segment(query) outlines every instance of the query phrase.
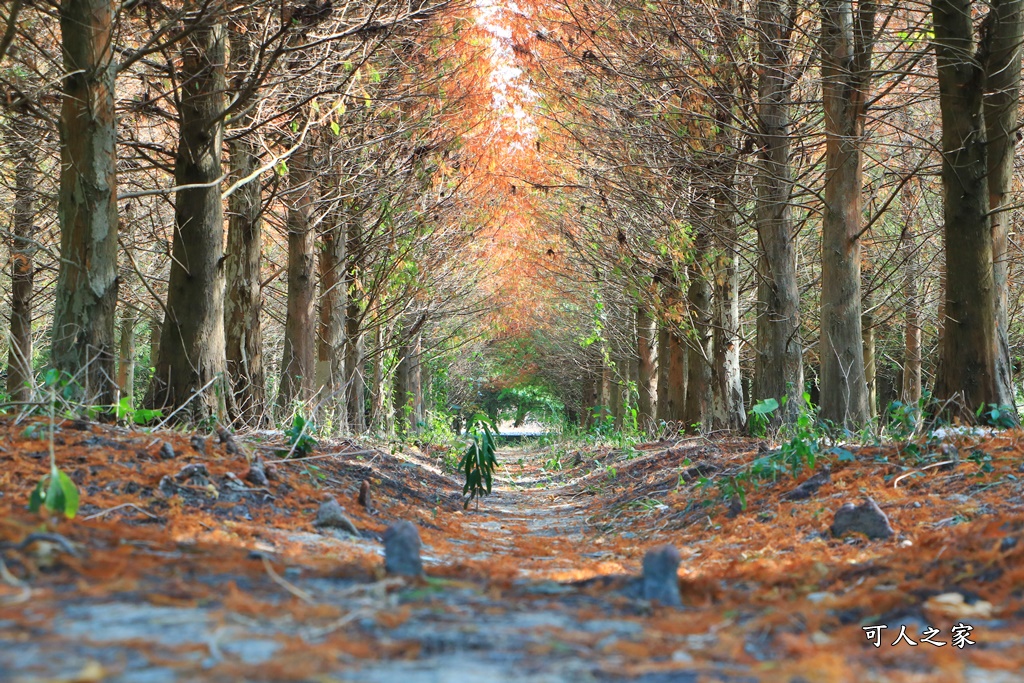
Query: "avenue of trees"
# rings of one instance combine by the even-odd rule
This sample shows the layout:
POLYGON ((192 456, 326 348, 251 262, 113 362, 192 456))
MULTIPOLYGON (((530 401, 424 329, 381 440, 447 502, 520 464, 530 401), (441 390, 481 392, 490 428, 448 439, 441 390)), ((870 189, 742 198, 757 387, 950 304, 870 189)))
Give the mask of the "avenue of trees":
POLYGON ((752 405, 772 402, 774 422, 794 420, 809 393, 821 419, 857 431, 896 401, 972 422, 981 407, 1016 417, 1016 373, 1024 356, 1018 178, 1024 0, 932 0, 930 4, 843 0, 548 1, 466 3, 439 1, 307 2, 3 0, 0 4, 0 183, 4 268, 0 283, 6 402, 37 403, 46 371, 56 369, 86 406, 141 406, 197 423, 266 427, 301 412, 340 433, 405 433, 514 389, 582 424, 743 431, 752 405))

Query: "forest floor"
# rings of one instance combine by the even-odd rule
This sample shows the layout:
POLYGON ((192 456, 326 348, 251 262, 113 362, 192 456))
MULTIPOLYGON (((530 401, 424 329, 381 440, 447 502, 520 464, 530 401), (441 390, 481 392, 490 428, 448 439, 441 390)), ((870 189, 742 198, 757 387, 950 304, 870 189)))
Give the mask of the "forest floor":
POLYGON ((845 458, 832 458, 830 478, 806 497, 788 495, 809 473, 749 487, 744 508, 700 481, 726 481, 773 452, 771 444, 743 438, 687 438, 628 448, 521 445, 502 449, 499 486, 479 504, 463 511, 460 481, 441 472, 442 452, 408 446, 393 454, 351 441, 323 442, 312 459, 277 462, 275 477, 264 488, 245 481, 251 456, 275 461, 270 434, 241 440, 244 453, 229 454, 219 439, 174 432, 148 433, 82 422, 59 422, 52 433, 58 463, 79 486, 83 501, 77 519, 48 524, 49 536, 39 536, 41 519, 25 510, 30 491, 49 468, 49 422, 1 418, 0 437, 0 681, 399 681, 406 683, 449 681, 827 682, 904 681, 1010 683, 1024 678, 1024 433, 950 437, 945 446, 920 442, 915 465, 896 446, 846 447, 845 458), (668 542, 681 552, 679 581, 684 607, 678 610, 630 598, 624 588, 639 571, 645 551, 668 542), (420 530, 427 579, 409 579, 384 575, 381 536, 390 522, 412 520, 420 530), (896 532, 889 540, 834 539, 828 531, 836 509, 869 496, 878 503, 896 532), (313 526, 320 502, 333 496, 341 503, 360 535, 313 526), (356 503, 361 482, 370 482, 370 509, 356 503), (963 456, 946 465, 952 443, 963 456), (955 628, 973 643, 952 641, 955 628), (885 626, 875 647, 872 627, 885 626))

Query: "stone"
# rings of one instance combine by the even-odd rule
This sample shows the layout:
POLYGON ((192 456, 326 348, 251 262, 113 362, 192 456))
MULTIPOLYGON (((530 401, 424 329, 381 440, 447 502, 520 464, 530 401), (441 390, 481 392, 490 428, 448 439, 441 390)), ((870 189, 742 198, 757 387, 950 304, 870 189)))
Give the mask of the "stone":
POLYGON ((204 438, 198 435, 193 435, 190 440, 192 448, 202 455, 206 456, 206 443, 204 438))
POLYGON ((674 546, 664 545, 649 551, 645 555, 643 561, 643 573, 641 587, 641 596, 646 600, 659 603, 664 606, 675 607, 682 607, 682 601, 680 596, 677 571, 680 563, 680 554, 674 546))
POLYGON ((370 490, 370 484, 368 480, 363 480, 361 484, 358 496, 358 503, 364 507, 368 511, 372 511, 372 502, 370 490))
POLYGON ((324 527, 341 529, 355 536, 359 536, 359 532, 353 523, 345 514, 343 509, 336 499, 332 498, 322 502, 318 510, 316 519, 314 523, 315 527, 324 527))
POLYGON ((176 456, 173 448, 169 442, 163 442, 159 450, 159 454, 162 459, 172 459, 176 456))
POLYGON ((223 427, 219 427, 217 431, 219 442, 224 444, 226 453, 232 455, 237 455, 241 453, 240 449, 232 434, 223 427))
POLYGON ((251 464, 248 472, 246 475, 246 480, 258 487, 266 487, 269 483, 265 466, 261 459, 256 459, 251 464))
POLYGON ((809 478, 781 497, 785 500, 806 500, 815 494, 821 486, 831 482, 830 472, 830 468, 826 466, 818 473, 809 478))
POLYGON ((872 498, 867 498, 860 506, 849 502, 845 504, 836 511, 830 530, 832 536, 838 538, 850 533, 861 533, 869 539, 888 539, 896 534, 887 517, 872 498))
POLYGON ((388 574, 407 576, 419 576, 423 575, 422 561, 420 556, 421 542, 419 534, 415 525, 408 521, 400 521, 388 527, 383 536, 385 548, 385 569, 388 574))

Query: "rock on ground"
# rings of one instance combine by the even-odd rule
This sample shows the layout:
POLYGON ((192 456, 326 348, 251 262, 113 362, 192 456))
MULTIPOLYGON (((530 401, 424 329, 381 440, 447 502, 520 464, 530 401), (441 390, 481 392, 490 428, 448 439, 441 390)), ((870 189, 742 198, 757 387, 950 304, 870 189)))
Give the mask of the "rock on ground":
POLYGON ((665 606, 681 607, 682 603, 679 591, 677 571, 680 561, 680 554, 674 546, 665 545, 647 552, 643 560, 643 573, 641 590, 643 599, 657 602, 665 606))
POLYGON ((385 568, 387 573, 406 576, 419 576, 423 574, 422 561, 420 555, 421 541, 415 525, 407 521, 400 521, 388 527, 383 536, 385 548, 385 568))
POLYGON ((325 501, 320 505, 314 525, 317 527, 325 527, 341 529, 356 536, 360 536, 358 530, 352 522, 345 514, 343 509, 336 499, 332 498, 325 501))
POLYGON ((836 511, 833 523, 830 529, 832 536, 838 538, 852 532, 864 534, 868 539, 886 539, 894 536, 895 532, 889 522, 888 518, 873 499, 867 498, 860 506, 849 502, 845 504, 836 511))

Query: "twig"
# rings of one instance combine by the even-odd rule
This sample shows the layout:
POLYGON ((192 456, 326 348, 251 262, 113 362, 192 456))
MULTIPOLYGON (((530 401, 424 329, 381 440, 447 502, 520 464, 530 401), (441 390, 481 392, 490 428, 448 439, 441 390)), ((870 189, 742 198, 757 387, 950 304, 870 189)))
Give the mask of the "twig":
POLYGON ((279 575, 273 568, 266 556, 261 556, 264 567, 269 577, 276 583, 292 595, 309 604, 315 604, 315 601, 310 594, 295 586, 279 575))
POLYGON ((32 544, 39 541, 47 541, 61 546, 64 551, 77 558, 81 558, 81 553, 77 550, 69 540, 60 534, 36 532, 30 534, 21 542, 13 547, 17 550, 23 550, 32 544))
POLYGON ((0 578, 7 584, 21 589, 21 593, 15 597, 0 599, 0 604, 9 605, 19 604, 28 601, 31 597, 31 590, 29 586, 9 572, 2 555, 0 555, 0 578))
POLYGON ((264 461, 264 465, 286 463, 295 463, 310 460, 330 458, 353 455, 364 455, 377 452, 373 450, 362 450, 364 451, 338 452, 325 454, 306 456, 295 458, 285 458, 277 460, 264 461))
POLYGON ((941 462, 933 463, 918 469, 903 474, 897 477, 894 481, 894 488, 897 488, 899 483, 901 480, 914 474, 921 473, 929 469, 955 463, 957 460, 947 460, 941 462))
POLYGON ((343 627, 358 618, 365 616, 369 616, 372 612, 366 608, 360 608, 349 613, 324 627, 312 629, 306 632, 306 639, 314 639, 323 637, 343 627))
POLYGON ((124 503, 119 505, 106 509, 92 515, 81 518, 85 521, 99 518, 117 510, 127 508, 133 508, 139 512, 155 520, 159 520, 160 518, 137 505, 133 503, 124 503))

